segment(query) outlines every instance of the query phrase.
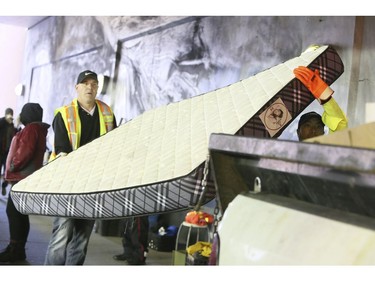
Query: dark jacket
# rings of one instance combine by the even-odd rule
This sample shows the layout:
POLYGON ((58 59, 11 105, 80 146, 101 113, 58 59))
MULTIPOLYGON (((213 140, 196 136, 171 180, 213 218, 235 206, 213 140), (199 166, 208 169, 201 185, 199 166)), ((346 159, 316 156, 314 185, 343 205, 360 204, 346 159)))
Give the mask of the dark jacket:
POLYGON ((0 118, 0 156, 2 155, 6 157, 9 150, 10 144, 12 139, 16 132, 16 128, 15 128, 13 123, 11 123, 11 124, 6 121, 5 117, 1 117, 3 118, 0 118))
POLYGON ((38 169, 42 167, 44 155, 46 151, 46 138, 50 125, 42 122, 43 110, 38 103, 26 103, 23 108, 20 115, 20 120, 25 126, 22 130, 15 135, 12 141, 9 152, 6 164, 5 179, 10 182, 17 182, 23 179, 38 169))

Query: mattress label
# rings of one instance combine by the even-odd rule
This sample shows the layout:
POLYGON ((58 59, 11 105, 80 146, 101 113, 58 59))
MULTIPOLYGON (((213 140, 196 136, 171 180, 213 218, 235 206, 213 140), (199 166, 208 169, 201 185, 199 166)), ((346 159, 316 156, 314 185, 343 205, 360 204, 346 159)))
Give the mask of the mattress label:
POLYGON ((275 134, 277 134, 279 130, 285 126, 288 122, 292 120, 292 117, 286 106, 283 101, 279 98, 273 103, 259 115, 260 118, 266 129, 272 138, 275 134))

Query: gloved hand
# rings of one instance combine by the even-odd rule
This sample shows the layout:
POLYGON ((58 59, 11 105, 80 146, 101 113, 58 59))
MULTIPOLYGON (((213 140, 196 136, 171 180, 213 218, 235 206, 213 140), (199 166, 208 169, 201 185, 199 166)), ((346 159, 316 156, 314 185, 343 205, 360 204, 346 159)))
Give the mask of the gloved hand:
POLYGON ((320 76, 319 70, 317 70, 313 71, 308 68, 303 66, 299 66, 298 68, 294 69, 294 73, 297 79, 301 81, 310 91, 319 102, 321 103, 326 100, 330 98, 330 97, 334 92, 322 79, 320 76))

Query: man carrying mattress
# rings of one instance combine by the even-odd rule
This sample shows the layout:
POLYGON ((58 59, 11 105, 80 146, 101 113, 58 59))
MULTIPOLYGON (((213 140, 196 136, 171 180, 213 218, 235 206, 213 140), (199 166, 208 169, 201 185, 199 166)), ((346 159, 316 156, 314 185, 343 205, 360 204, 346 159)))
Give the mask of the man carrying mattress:
POLYGON ((301 81, 311 92, 323 107, 324 111, 322 116, 315 112, 309 112, 301 116, 298 125, 297 134, 300 141, 317 136, 324 135, 324 126, 326 125, 329 129, 329 133, 347 128, 348 121, 344 113, 332 96, 334 92, 321 78, 318 70, 313 71, 308 68, 300 65, 298 68, 294 69, 294 73, 297 79, 301 81))
MULTIPOLYGON (((77 94, 77 98, 73 100, 70 104, 59 108, 55 110, 55 116, 52 124, 55 135, 53 151, 50 160, 63 156, 84 145, 113 129, 117 126, 115 117, 110 107, 106 104, 96 99, 98 88, 98 83, 97 74, 87 69, 79 74, 75 87, 77 94)), ((53 222, 52 236, 48 246, 45 261, 45 265, 82 265, 85 260, 89 240, 96 220, 60 217, 56 217, 53 222)))

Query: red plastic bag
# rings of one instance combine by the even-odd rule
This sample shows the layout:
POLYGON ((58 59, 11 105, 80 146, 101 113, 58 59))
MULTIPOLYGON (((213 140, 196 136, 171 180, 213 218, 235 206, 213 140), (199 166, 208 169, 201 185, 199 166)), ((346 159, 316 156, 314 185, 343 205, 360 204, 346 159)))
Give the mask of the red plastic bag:
POLYGON ((190 211, 192 212, 188 212, 185 218, 185 221, 189 223, 194 224, 201 226, 204 226, 213 222, 214 218, 212 215, 201 211, 190 211))

